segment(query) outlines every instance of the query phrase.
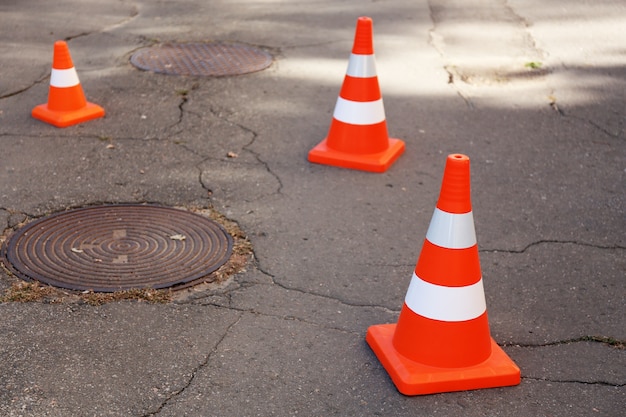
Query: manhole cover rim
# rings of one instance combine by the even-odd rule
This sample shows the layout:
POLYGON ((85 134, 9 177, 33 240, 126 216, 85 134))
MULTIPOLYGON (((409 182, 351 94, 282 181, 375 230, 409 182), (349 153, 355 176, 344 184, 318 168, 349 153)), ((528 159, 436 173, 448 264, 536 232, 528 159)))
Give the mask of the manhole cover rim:
POLYGON ((274 61, 274 57, 262 47, 239 42, 215 41, 190 41, 188 42, 165 42, 138 49, 132 53, 129 60, 132 65, 139 69, 160 74, 180 76, 202 76, 215 77, 244 75, 264 70, 270 67, 274 61), (211 64, 211 55, 205 56, 196 63, 192 60, 199 57, 198 48, 206 50, 213 48, 220 49, 219 57, 211 64), (241 59, 241 54, 256 57, 255 61, 235 63, 237 55, 241 59), (225 62, 225 58, 229 57, 228 50, 233 51, 235 58, 231 57, 230 62, 225 62), (183 57, 172 57, 168 55, 178 53, 183 57), (216 69, 206 69, 206 66, 219 67, 216 69), (163 60, 170 63, 159 62, 164 55, 163 60), (183 55, 187 53, 196 56, 183 55), (178 63, 176 58, 180 58, 178 63), (176 68, 171 68, 176 64, 176 68))
MULTIPOLYGON (((59 288, 82 291, 87 290, 97 292, 113 292, 134 289, 161 289, 168 288, 175 289, 179 287, 191 285, 195 282, 204 279, 217 270, 229 260, 233 252, 233 238, 224 227, 216 221, 200 214, 183 209, 153 204, 121 203, 82 207, 58 212, 33 220, 7 235, 0 251, 1 258, 6 269, 18 277, 28 281, 36 281, 59 288), (37 271, 37 265, 33 263, 29 265, 21 260, 26 257, 17 251, 20 244, 26 246, 29 242, 23 242, 27 237, 29 233, 35 234, 63 216, 70 216, 90 211, 94 212, 103 211, 115 211, 120 209, 129 210, 150 210, 181 217, 179 221, 183 222, 182 217, 186 216, 190 219, 196 219, 216 230, 209 231, 217 233, 218 239, 223 238, 223 244, 217 261, 212 264, 197 270, 193 275, 183 276, 179 279, 171 279, 161 282, 155 279, 145 283, 128 285, 124 283, 113 285, 92 284, 86 285, 44 275, 37 271)), ((72 276, 85 277, 83 271, 76 271, 72 276)), ((202 229, 213 243, 213 238, 207 229, 202 229)), ((58 265, 52 264, 51 269, 58 268, 58 265)), ((98 282, 97 278, 88 282, 98 282)), ((121 278, 112 276, 109 278, 121 278)))

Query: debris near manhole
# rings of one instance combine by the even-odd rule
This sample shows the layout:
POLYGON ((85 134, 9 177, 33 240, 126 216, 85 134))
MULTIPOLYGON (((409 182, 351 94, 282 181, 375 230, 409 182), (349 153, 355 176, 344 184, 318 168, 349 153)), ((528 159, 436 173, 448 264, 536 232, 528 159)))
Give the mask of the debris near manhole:
POLYGON ((121 291, 110 293, 100 293, 88 292, 82 295, 82 299, 88 304, 96 306, 115 301, 143 301, 154 304, 171 302, 172 294, 171 290, 130 289, 132 290, 121 291))
POLYGON ((27 282, 19 280, 12 283, 0 298, 0 303, 11 302, 23 303, 30 302, 39 302, 51 304, 56 304, 76 302, 83 302, 87 304, 96 306, 115 301, 122 301, 126 300, 135 301, 143 301, 154 304, 170 302, 172 298, 171 294, 171 290, 157 290, 137 289, 121 291, 110 293, 96 293, 89 291, 85 291, 81 293, 74 292, 70 292, 54 287, 40 284, 39 282, 27 282))
POLYGON ((141 49, 136 52, 131 56, 130 61, 137 68, 157 73, 172 75, 195 76, 217 76, 240 75, 259 71, 265 69, 271 65, 273 59, 271 55, 260 49, 245 44, 218 42, 195 43, 168 43, 141 49))
MULTIPOLYGON (((227 218, 212 207, 206 209, 201 209, 191 210, 199 214, 206 216, 222 225, 233 239, 232 253, 228 261, 212 274, 213 281, 207 280, 203 283, 207 283, 214 287, 223 283, 230 277, 239 273, 245 272, 247 264, 251 261, 254 254, 252 244, 237 223, 227 218)), ((201 284, 203 282, 197 282, 193 285, 201 284)))
POLYGON ((17 281, 12 283, 11 287, 6 290, 5 291, 4 295, 0 296, 0 302, 28 302, 45 300, 50 298, 55 299, 56 290, 54 287, 44 286, 36 282, 17 281))

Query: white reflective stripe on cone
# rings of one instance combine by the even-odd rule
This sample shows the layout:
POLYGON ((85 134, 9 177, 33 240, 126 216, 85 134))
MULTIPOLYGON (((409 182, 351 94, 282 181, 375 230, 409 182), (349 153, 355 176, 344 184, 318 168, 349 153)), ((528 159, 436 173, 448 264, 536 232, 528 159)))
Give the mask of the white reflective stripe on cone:
POLYGON ((79 84, 79 79, 76 71, 74 67, 60 70, 53 68, 51 72, 50 85, 55 87, 64 88, 71 87, 75 86, 79 84))
POLYGON ((352 77, 363 78, 369 78, 377 76, 374 55, 351 54, 346 74, 352 77))
POLYGON ((374 101, 364 102, 359 102, 343 99, 342 97, 338 97, 333 116, 336 119, 342 122, 357 125, 367 125, 376 124, 385 121, 384 104, 383 106, 382 98, 374 101))
POLYGON ((436 285, 423 280, 414 273, 406 295, 405 300, 407 307, 417 314, 424 317, 436 320, 450 322, 457 322, 471 320, 481 316, 486 310, 486 305, 482 278, 476 283, 471 285, 460 287, 451 287, 436 285))
POLYGON ((438 246, 451 249, 465 249, 473 246, 477 243, 472 212, 461 214, 448 213, 437 208, 435 208, 426 237, 432 243, 438 246))

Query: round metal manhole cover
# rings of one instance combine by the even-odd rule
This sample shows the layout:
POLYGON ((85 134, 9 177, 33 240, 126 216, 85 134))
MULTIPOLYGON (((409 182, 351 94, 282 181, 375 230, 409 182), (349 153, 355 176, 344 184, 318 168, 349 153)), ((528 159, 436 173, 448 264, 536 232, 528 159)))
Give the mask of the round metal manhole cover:
POLYGON ((8 268, 18 276, 27 280, 36 280, 53 286, 75 290, 89 290, 99 292, 110 292, 133 289, 155 289, 172 287, 204 278, 216 270, 228 260, 232 251, 232 238, 221 225, 201 215, 177 209, 158 206, 157 205, 111 205, 83 208, 55 214, 30 223, 12 235, 6 243, 3 253, 8 268))
POLYGON ((239 75, 263 70, 272 64, 272 56, 261 50, 247 45, 213 42, 211 43, 198 43, 164 44, 139 50, 132 55, 130 60, 133 65, 141 69, 158 73, 174 75, 211 76, 239 75))

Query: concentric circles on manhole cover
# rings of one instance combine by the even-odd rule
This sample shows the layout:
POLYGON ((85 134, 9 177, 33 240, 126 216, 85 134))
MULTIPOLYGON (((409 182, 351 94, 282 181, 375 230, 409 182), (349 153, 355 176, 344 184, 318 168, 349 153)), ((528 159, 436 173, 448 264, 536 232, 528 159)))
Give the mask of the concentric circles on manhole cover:
POLYGON ((3 253, 8 269, 23 279, 39 281, 53 286, 75 290, 90 290, 98 292, 110 292, 133 289, 160 289, 188 283, 208 276, 228 260, 232 251, 232 238, 222 226, 212 220, 194 213, 172 208, 150 205, 137 205, 129 204, 88 207, 55 214, 38 220, 18 230, 6 242, 3 253))
POLYGON ((138 50, 131 56, 130 60, 133 65, 141 69, 158 73, 174 75, 210 76, 239 75, 263 70, 272 64, 272 56, 262 50, 243 44, 214 42, 208 43, 169 43, 138 50))

